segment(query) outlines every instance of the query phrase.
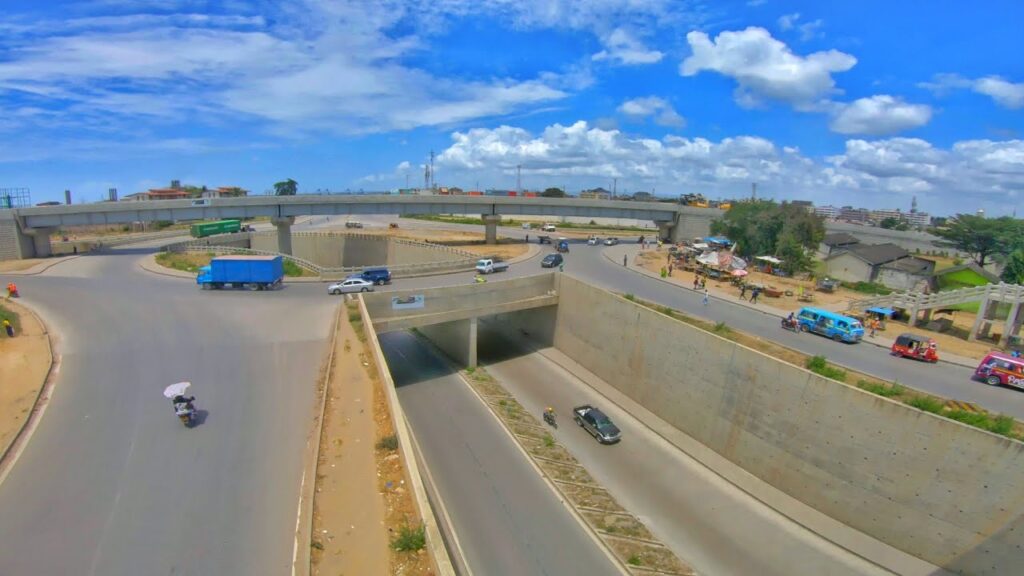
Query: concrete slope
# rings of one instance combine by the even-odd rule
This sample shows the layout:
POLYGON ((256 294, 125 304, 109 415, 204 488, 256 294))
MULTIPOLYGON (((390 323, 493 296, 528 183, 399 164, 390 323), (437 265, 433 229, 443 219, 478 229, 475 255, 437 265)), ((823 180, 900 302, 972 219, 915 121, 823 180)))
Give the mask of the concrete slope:
POLYGON ((290 287, 278 292, 202 292, 193 284, 149 275, 136 268, 137 253, 113 251, 104 255, 85 256, 60 264, 42 275, 18 281, 25 299, 37 308, 59 336, 63 361, 54 397, 34 436, 0 490, 0 574, 73 574, 120 575, 155 574, 286 574, 290 570, 302 454, 313 404, 315 381, 336 300, 290 287), (182 380, 192 380, 201 419, 194 429, 184 429, 161 392, 167 384, 182 380))
POLYGON ((619 573, 610 559, 550 490, 494 417, 472 392, 428 346, 410 334, 399 332, 382 335, 380 340, 398 390, 398 395, 437 487, 450 515, 473 574, 490 576, 536 574, 585 574, 593 576, 619 573))
MULTIPOLYGON (((485 322, 480 327, 480 360, 488 363, 487 368, 527 409, 539 414, 545 406, 553 406, 560 417, 560 427, 554 435, 625 507, 642 519, 666 544, 703 574, 770 575, 832 575, 885 574, 890 573, 821 538, 743 492, 664 440, 621 408, 609 402, 588 385, 538 353, 518 335, 512 335, 496 322, 485 322), (571 420, 571 407, 588 402, 603 409, 623 431, 623 442, 603 447, 571 420)), ((879 556, 908 570, 904 573, 927 574, 935 568, 878 542, 875 547, 879 556)))

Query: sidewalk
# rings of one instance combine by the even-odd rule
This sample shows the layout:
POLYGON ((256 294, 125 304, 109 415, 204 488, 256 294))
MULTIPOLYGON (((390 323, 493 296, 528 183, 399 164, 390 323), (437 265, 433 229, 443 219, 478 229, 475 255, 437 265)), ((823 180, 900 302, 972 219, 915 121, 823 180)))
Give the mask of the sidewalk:
MULTIPOLYGON (((22 270, 0 271, 0 274, 5 275, 24 276, 37 275, 60 263, 77 258, 81 257, 81 255, 69 255, 71 256, 55 257, 41 259, 31 267, 22 270)), ((21 261, 12 261, 16 263, 21 261)))
MULTIPOLYGON (((623 255, 628 256, 630 264, 627 268, 634 273, 676 286, 687 291, 693 291, 690 287, 675 277, 661 278, 658 273, 648 270, 636 264, 636 259, 640 251, 637 245, 620 245, 613 248, 605 249, 602 254, 613 263, 621 265, 623 255)), ((753 304, 734 295, 726 294, 709 287, 709 293, 712 298, 724 301, 766 314, 777 317, 781 319, 789 314, 790 310, 783 310, 768 304, 753 304)), ((944 351, 940 351, 940 361, 973 369, 978 366, 979 361, 975 359, 957 355, 944 351)), ((874 345, 889 350, 895 340, 895 337, 877 336, 873 338, 866 336, 861 343, 874 345)))

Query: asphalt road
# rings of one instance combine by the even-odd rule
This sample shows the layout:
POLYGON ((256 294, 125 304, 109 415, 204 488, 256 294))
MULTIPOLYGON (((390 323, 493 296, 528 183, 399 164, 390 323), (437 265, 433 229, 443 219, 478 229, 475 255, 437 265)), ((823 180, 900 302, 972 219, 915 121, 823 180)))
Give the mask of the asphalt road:
POLYGON ((87 255, 56 265, 41 275, 17 279, 24 300, 38 310, 58 336, 63 360, 52 401, 30 443, 0 488, 0 571, 2 575, 287 574, 291 565, 303 450, 314 403, 314 386, 337 300, 311 297, 314 286, 290 286, 275 292, 200 292, 193 283, 151 275, 138 269, 139 250, 117 250, 104 255, 87 255), (160 392, 170 383, 191 380, 200 416, 198 426, 185 430, 160 392))
POLYGON ((483 576, 540 574, 547 575, 585 574, 591 576, 620 574, 615 566, 589 534, 570 514, 517 447, 498 421, 451 369, 446 361, 439 359, 431 347, 409 333, 382 334, 380 341, 397 388, 399 399, 415 434, 440 495, 448 510, 472 573, 483 576))
MULTIPOLYGON (((889 573, 824 539, 778 513, 732 485, 650 430, 646 425, 600 395, 595 389, 534 350, 535 344, 493 322, 480 323, 479 355, 489 374, 497 378, 530 412, 540 415, 546 405, 555 408, 560 425, 554 435, 620 503, 637 516, 675 552, 702 574, 731 575, 795 576, 885 574, 889 573), (572 421, 572 408, 587 402, 604 410, 623 432, 623 441, 614 445, 602 445, 572 421)), ((875 558, 884 558, 910 573, 929 574, 934 567, 877 542, 875 558)))

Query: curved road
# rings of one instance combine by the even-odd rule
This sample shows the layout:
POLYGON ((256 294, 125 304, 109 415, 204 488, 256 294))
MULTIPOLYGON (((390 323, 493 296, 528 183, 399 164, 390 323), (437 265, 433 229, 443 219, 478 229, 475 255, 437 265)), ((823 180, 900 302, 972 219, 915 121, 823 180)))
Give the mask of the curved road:
POLYGON ((337 300, 309 297, 313 287, 291 286, 277 292, 199 292, 194 283, 171 280, 143 272, 136 266, 139 250, 122 250, 65 261, 40 275, 17 280, 25 301, 37 309, 58 334, 62 365, 52 400, 29 444, 0 488, 0 575, 285 574, 290 571, 303 451, 314 403, 314 384, 326 345, 337 300), (161 393, 166 384, 191 380, 201 419, 196 428, 184 429, 161 393))

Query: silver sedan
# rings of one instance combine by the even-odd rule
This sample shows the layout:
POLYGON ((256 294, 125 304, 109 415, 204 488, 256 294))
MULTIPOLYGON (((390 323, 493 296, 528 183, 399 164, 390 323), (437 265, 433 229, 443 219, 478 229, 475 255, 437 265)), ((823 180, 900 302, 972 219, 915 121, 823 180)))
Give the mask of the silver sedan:
POLYGON ((360 278, 349 278, 339 282, 330 284, 327 289, 329 294, 337 295, 347 293, 369 292, 374 290, 374 283, 360 278))

